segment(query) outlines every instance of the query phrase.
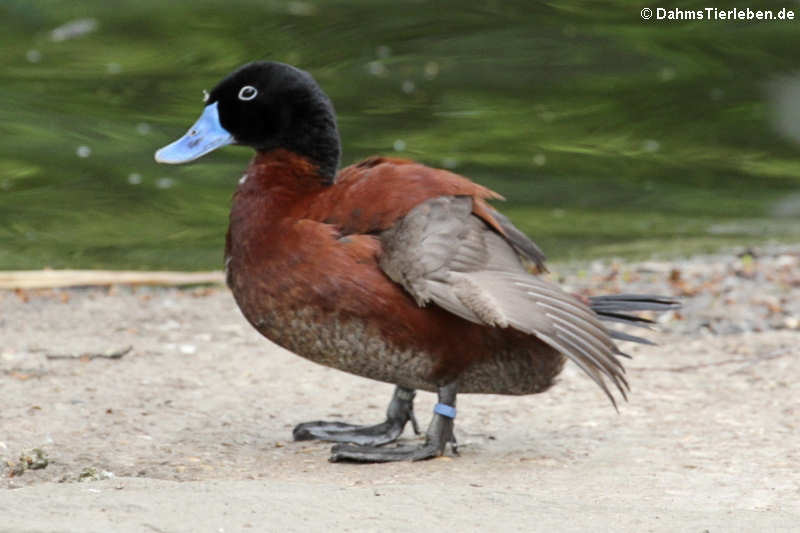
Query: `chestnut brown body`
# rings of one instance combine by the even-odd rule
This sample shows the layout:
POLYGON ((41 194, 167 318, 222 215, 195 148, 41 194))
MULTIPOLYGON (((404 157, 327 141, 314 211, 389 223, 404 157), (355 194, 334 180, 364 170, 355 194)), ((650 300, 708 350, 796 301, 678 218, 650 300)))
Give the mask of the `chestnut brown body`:
POLYGON ((374 158, 342 170, 334 184, 325 184, 306 160, 282 149, 255 156, 234 195, 226 246, 227 281, 248 322, 273 342, 309 360, 354 374, 407 387, 432 391, 447 383, 457 381, 459 393, 529 394, 547 390, 564 365, 564 356, 537 338, 509 328, 483 325, 468 321, 433 304, 421 308, 412 296, 384 273, 378 262, 382 252, 380 236, 423 201, 443 196, 470 196, 473 200, 473 213, 499 234, 503 232, 484 200, 500 196, 455 174, 404 160, 374 158))

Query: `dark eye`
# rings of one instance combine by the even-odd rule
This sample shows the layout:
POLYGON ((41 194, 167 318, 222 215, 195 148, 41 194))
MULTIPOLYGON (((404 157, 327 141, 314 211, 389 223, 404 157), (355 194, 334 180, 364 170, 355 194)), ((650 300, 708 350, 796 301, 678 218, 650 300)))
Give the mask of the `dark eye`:
POLYGON ((243 101, 249 101, 253 99, 257 96, 258 92, 256 88, 252 86, 248 85, 241 88, 238 95, 238 98, 243 101))

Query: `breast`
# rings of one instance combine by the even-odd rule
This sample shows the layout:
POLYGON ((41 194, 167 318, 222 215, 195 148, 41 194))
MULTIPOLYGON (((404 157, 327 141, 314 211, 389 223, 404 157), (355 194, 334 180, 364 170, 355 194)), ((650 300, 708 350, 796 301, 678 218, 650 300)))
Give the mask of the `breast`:
POLYGON ((387 340, 373 321, 323 310, 318 307, 295 307, 277 299, 265 296, 256 308, 249 302, 249 294, 239 293, 236 299, 249 322, 264 336, 280 346, 313 362, 363 377, 416 389, 435 391, 437 384, 434 374, 434 356, 420 347, 412 345, 400 346, 387 340))

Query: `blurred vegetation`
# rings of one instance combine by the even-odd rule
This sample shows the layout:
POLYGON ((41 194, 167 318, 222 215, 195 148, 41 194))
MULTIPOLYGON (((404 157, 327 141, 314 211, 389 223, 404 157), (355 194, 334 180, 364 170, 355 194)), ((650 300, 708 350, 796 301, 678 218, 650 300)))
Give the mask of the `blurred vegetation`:
MULTIPOLYGON (((194 269, 219 268, 231 192, 250 155, 244 148, 226 148, 190 166, 167 167, 154 164, 153 151, 183 134, 202 109, 201 91, 244 62, 264 58, 289 62, 312 72, 333 99, 339 113, 345 165, 375 153, 394 153, 453 170, 489 186, 509 198, 502 209, 554 259, 687 254, 733 244, 757 245, 769 240, 800 241, 800 156, 793 124, 800 122, 800 33, 796 22, 642 22, 639 2, 519 1, 456 1, 432 2, 208 0, 178 1, 4 0, 0 5, 0 136, 0 268, 78 267, 194 269)), ((706 5, 677 1, 671 7, 698 9, 706 5)), ((763 3, 758 7, 779 9, 787 4, 763 3)))

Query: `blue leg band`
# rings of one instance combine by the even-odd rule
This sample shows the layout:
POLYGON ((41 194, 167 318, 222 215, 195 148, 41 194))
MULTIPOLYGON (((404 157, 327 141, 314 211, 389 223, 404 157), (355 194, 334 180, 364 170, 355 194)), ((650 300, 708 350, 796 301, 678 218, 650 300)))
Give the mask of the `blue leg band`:
POLYGON ((434 408, 434 413, 453 419, 456 417, 456 411, 455 407, 441 403, 437 403, 434 408))

